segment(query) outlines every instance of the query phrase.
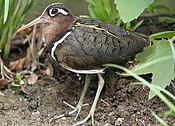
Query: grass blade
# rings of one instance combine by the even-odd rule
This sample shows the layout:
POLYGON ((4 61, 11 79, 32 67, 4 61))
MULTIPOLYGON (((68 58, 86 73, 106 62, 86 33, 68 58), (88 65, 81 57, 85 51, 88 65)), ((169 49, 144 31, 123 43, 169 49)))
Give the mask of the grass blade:
POLYGON ((8 16, 9 4, 9 0, 5 0, 4 7, 4 24, 6 21, 8 16))
POLYGON ((131 31, 134 31, 142 24, 144 20, 139 21, 132 29, 131 27, 131 31))
POLYGON ((170 126, 168 124, 157 115, 152 111, 151 110, 152 115, 160 122, 162 126, 170 126))
POLYGON ((33 0, 0 0, 0 48, 2 52, 0 54, 3 58, 3 59, 7 59, 10 51, 11 41, 12 41, 12 37, 17 27, 19 27, 21 24, 32 4, 33 0))

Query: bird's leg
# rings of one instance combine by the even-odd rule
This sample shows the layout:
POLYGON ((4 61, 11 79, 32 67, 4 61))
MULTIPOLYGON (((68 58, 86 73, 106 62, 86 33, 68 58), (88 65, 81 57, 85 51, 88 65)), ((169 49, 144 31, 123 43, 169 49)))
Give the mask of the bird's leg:
POLYGON ((86 94, 88 88, 91 81, 91 76, 87 75, 86 75, 84 88, 83 89, 82 94, 78 103, 77 108, 76 106, 77 110, 77 114, 74 120, 75 121, 78 117, 80 112, 83 105, 84 98, 86 94))
POLYGON ((98 87, 95 98, 89 113, 84 120, 79 121, 74 124, 73 125, 73 126, 77 126, 83 124, 90 118, 91 118, 92 122, 92 126, 95 126, 94 119, 94 115, 96 107, 99 97, 104 85, 104 80, 100 74, 98 74, 99 82, 98 83, 98 87))
MULTIPOLYGON (((82 94, 78 103, 76 107, 73 106, 65 102, 63 103, 65 104, 69 106, 69 107, 73 109, 73 110, 69 112, 68 115, 72 115, 73 113, 77 112, 77 114, 74 120, 75 121, 78 117, 82 107, 84 106, 83 103, 85 95, 89 86, 91 80, 91 76, 87 75, 86 75, 84 88, 83 89, 82 94)), ((61 115, 60 115, 54 118, 55 119, 56 119, 66 116, 67 114, 63 114, 61 115)))

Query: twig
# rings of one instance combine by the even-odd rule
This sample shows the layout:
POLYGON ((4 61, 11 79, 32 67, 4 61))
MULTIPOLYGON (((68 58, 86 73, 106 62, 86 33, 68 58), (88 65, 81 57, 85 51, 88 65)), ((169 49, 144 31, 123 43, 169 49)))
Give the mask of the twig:
POLYGON ((24 44, 30 41, 31 37, 32 37, 32 33, 31 32, 23 42, 24 44))
POLYGON ((100 100, 108 106, 110 106, 109 103, 108 103, 102 99, 100 100))
POLYGON ((2 79, 5 79, 5 77, 10 80, 12 80, 13 76, 12 78, 13 73, 5 66, 2 59, 0 57, 0 71, 2 79))
POLYGON ((0 95, 5 96, 1 91, 0 94, 0 95))

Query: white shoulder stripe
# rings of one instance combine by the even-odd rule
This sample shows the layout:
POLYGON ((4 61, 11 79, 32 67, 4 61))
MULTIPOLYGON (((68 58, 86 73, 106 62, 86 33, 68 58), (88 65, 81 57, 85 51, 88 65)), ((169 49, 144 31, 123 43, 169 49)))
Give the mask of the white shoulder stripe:
POLYGON ((54 43, 54 44, 51 50, 51 56, 56 62, 55 54, 54 54, 56 49, 58 45, 64 41, 71 33, 71 31, 70 31, 66 33, 61 39, 54 43))

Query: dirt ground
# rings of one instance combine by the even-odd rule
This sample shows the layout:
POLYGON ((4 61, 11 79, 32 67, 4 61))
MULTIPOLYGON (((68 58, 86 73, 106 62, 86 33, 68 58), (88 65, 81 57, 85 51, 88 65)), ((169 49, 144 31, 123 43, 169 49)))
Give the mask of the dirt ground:
MULTIPOLYGON (((58 72, 56 76, 57 79, 53 78, 45 77, 41 76, 39 80, 33 85, 27 85, 21 88, 8 87, 8 89, 1 91, 5 96, 0 96, 0 126, 70 126, 73 122, 75 115, 54 120, 54 116, 62 114, 67 113, 72 110, 62 102, 65 101, 75 106, 79 99, 83 88, 84 80, 83 76, 81 81, 78 80, 76 75, 60 68, 56 68, 58 72)), ((160 126, 160 125, 151 114, 150 109, 158 114, 169 109, 167 107, 157 96, 150 100, 148 100, 148 89, 140 85, 134 85, 130 83, 137 81, 132 78, 124 78, 112 73, 104 78, 112 78, 110 79, 106 79, 106 85, 102 93, 97 106, 95 114, 95 124, 98 126, 160 126)), ((80 114, 79 120, 85 118, 88 113, 94 99, 97 87, 97 82, 94 78, 88 90, 84 103, 88 103, 90 106, 84 106, 80 114)), ((156 25, 150 25, 148 29, 148 27, 143 25, 141 32, 145 34, 151 34, 149 28, 152 27, 152 33, 157 32, 156 25)), ((170 116, 166 116, 162 118, 168 120, 169 125, 173 125, 175 118, 170 116)), ((175 29, 171 26, 166 25, 162 27, 161 31, 165 30, 169 27, 175 29)), ((82 126, 91 126, 91 120, 90 120, 82 126)), ((175 89, 168 87, 169 91, 175 94, 175 89)), ((150 80, 151 75, 147 75, 149 76, 143 76, 147 79, 150 80)))

